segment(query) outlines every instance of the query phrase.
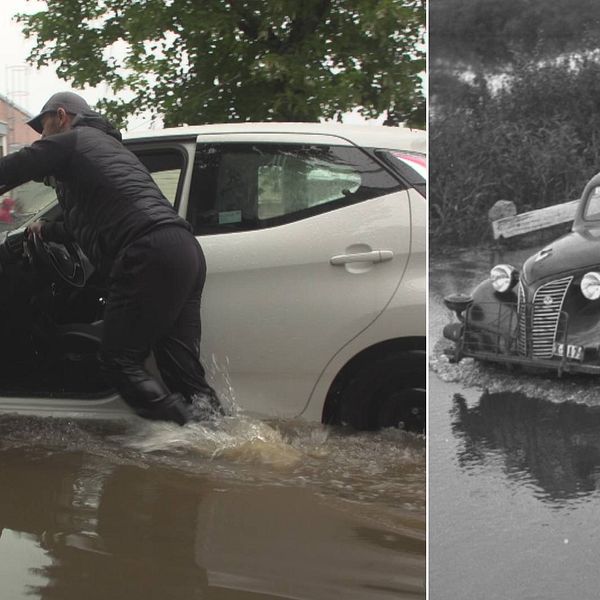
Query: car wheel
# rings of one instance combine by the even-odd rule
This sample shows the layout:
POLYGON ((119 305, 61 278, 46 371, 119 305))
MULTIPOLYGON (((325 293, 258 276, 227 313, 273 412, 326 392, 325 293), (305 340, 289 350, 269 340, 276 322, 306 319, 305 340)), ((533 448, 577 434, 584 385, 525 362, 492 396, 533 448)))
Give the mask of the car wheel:
POLYGON ((339 402, 339 421, 343 424, 347 424, 358 430, 373 430, 385 427, 402 427, 407 430, 423 433, 425 428, 426 395, 425 390, 426 368, 424 351, 408 351, 383 357, 358 369, 348 380, 340 395, 339 402))

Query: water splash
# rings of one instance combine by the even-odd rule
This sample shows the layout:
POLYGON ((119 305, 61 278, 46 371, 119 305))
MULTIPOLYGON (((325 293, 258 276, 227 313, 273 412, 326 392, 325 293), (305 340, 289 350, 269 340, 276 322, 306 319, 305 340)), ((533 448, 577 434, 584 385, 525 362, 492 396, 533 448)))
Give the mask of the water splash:
POLYGON ((212 420, 204 423, 193 423, 183 427, 168 423, 148 422, 141 423, 138 427, 124 435, 111 438, 124 446, 145 453, 161 453, 192 454, 212 460, 217 459, 224 459, 241 463, 256 464, 265 464, 276 467, 287 468, 295 465, 302 459, 302 452, 284 440, 280 432, 264 422, 242 416, 235 416, 212 420))
POLYGON ((70 456, 84 455, 94 457, 95 470, 101 465, 131 464, 144 469, 159 466, 192 474, 215 476, 220 481, 244 482, 254 485, 265 485, 309 487, 322 494, 354 502, 372 502, 376 505, 400 508, 420 512, 425 504, 425 437, 396 429, 359 433, 347 429, 330 427, 298 420, 273 420, 266 423, 241 414, 204 423, 194 423, 181 427, 172 423, 135 420, 120 423, 72 421, 48 418, 8 416, 0 416, 0 452, 16 450, 17 454, 23 450, 70 456))
POLYGON ((202 358, 202 362, 205 367, 209 380, 217 392, 223 408, 228 415, 238 415, 240 412, 239 403, 237 402, 235 390, 230 375, 230 368, 229 357, 225 355, 224 364, 222 364, 214 353, 212 353, 209 360, 202 358))

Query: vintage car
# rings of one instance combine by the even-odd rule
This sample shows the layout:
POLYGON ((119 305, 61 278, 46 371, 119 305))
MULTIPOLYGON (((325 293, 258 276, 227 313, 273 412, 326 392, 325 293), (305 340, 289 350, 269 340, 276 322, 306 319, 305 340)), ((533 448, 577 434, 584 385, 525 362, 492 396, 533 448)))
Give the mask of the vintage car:
MULTIPOLYGON (((401 128, 328 124, 245 123, 164 129, 126 136, 125 145, 141 159, 176 210, 190 223, 206 254, 208 270, 202 309, 203 328, 202 355, 210 379, 224 401, 256 417, 299 418, 327 423, 346 423, 364 429, 400 424, 421 431, 425 421, 426 258, 425 133, 401 128)), ((101 333, 106 287, 75 245, 24 243, 23 229, 32 219, 59 219, 61 211, 51 188, 32 182, 3 193, 13 201, 10 223, 3 222, 0 237, 0 324, 0 412, 63 416, 113 417, 132 414, 124 403, 104 382, 95 357, 101 333)))
POLYGON ((570 372, 600 373, 600 173, 586 185, 578 206, 571 232, 548 245, 527 259, 520 270, 509 264, 500 264, 491 269, 490 276, 469 295, 457 294, 444 298, 445 305, 455 312, 458 321, 444 327, 444 336, 455 343, 451 356, 456 362, 465 357, 552 369, 559 373, 570 372))

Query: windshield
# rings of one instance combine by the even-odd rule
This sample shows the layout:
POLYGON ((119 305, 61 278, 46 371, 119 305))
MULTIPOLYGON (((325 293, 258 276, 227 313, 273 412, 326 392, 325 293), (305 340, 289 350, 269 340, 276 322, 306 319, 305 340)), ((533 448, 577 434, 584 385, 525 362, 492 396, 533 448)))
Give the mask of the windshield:
POLYGON ((600 186, 595 186, 590 192, 587 198, 585 208, 583 212, 583 218, 586 220, 600 220, 600 186))
POLYGON ((17 187, 5 193, 0 196, 0 232, 13 230, 22 226, 55 200, 56 194, 53 188, 43 184, 32 181, 17 187))

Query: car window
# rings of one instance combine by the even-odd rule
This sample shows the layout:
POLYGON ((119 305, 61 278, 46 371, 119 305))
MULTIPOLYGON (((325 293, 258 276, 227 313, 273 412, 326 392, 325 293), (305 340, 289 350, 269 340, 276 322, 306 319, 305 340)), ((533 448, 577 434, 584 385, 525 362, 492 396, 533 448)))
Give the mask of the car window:
MULTIPOLYGON (((53 187, 43 183, 31 181, 26 183, 0 195, 0 232, 18 228, 26 223, 50 204, 56 200, 56 194, 53 187)), ((143 164, 147 167, 158 186, 169 202, 173 205, 177 204, 180 179, 185 166, 185 157, 178 149, 161 149, 157 150, 135 152, 143 164)))
POLYGON ((192 179, 188 209, 188 218, 196 234, 205 234, 263 228, 282 224, 396 191, 404 186, 381 165, 359 149, 353 147, 322 145, 224 143, 220 144, 198 144, 192 179))
POLYGON ((179 184, 185 165, 185 159, 183 154, 177 149, 159 149, 161 150, 141 151, 133 150, 140 160, 150 172, 155 182, 170 203, 175 206, 177 205, 179 184))
POLYGON ((181 174, 181 169, 171 170, 153 172, 151 174, 155 182, 167 199, 171 205, 174 205, 176 200, 179 178, 181 174))
POLYGON ((5 193, 0 196, 0 231, 12 230, 20 227, 56 199, 56 193, 52 187, 39 182, 31 181, 17 187, 5 193))
POLYGON ((588 198, 584 212, 584 219, 589 220, 600 220, 600 186, 595 186, 591 191, 588 198))

